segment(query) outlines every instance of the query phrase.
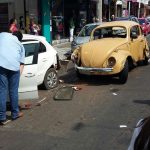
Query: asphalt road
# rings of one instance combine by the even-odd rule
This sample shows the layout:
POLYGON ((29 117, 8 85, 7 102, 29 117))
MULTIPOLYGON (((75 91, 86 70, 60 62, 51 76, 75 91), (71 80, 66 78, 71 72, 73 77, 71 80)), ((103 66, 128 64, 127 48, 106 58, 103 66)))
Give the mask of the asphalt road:
POLYGON ((65 83, 60 83, 59 87, 66 86, 77 86, 82 89, 74 92, 72 100, 62 100, 56 101, 52 99, 58 89, 54 89, 49 91, 45 91, 39 88, 39 100, 32 101, 32 108, 28 110, 24 110, 24 117, 9 123, 5 126, 0 128, 0 150, 127 150, 133 130, 138 120, 149 115, 150 113, 150 93, 149 89, 150 81, 150 65, 146 66, 140 66, 131 71, 129 74, 128 82, 124 85, 120 85, 117 78, 95 77, 88 77, 82 80, 77 78, 71 62, 69 62, 67 66, 62 67, 62 69, 59 73, 61 78, 65 83), (121 125, 127 126, 121 129, 121 125))

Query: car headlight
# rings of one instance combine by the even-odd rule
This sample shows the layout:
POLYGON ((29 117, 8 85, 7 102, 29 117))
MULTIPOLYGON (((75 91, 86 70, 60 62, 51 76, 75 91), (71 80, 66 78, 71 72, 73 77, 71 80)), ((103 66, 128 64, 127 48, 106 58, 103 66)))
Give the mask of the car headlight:
POLYGON ((108 67, 112 67, 115 66, 116 62, 116 59, 114 57, 110 57, 108 60, 108 67))

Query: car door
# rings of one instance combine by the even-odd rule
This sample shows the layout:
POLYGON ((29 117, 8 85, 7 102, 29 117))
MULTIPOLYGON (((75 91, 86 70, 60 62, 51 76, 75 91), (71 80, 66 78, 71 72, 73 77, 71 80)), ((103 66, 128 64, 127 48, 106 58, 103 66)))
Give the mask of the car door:
POLYGON ((141 44, 143 41, 142 34, 141 36, 140 30, 138 25, 134 25, 136 26, 132 26, 130 30, 130 43, 129 41, 130 45, 130 49, 133 59, 137 62, 140 58, 140 53, 142 48, 141 44), (131 38, 131 33, 134 32, 137 34, 137 38, 131 38))
POLYGON ((54 61, 54 57, 53 53, 54 55, 53 51, 50 50, 50 47, 49 49, 47 48, 46 41, 41 41, 43 40, 39 41, 39 45, 38 58, 38 80, 37 78, 38 84, 41 84, 43 81, 46 71, 53 65, 54 61))
POLYGON ((24 69, 20 78, 19 91, 19 100, 24 99, 37 99, 38 97, 37 80, 37 70, 38 54, 38 47, 39 45, 37 41, 28 41, 26 42, 22 42, 23 46, 24 44, 25 52, 25 62, 24 69))

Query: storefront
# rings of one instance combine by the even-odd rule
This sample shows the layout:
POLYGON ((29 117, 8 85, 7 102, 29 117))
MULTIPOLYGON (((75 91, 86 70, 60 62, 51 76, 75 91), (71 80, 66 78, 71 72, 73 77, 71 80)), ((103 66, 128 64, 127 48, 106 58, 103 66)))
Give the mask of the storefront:
POLYGON ((95 15, 92 13, 96 13, 93 11, 96 11, 94 3, 90 3, 92 2, 89 0, 52 0, 52 8, 51 12, 52 16, 52 36, 53 40, 58 39, 69 37, 69 23, 71 18, 73 17, 75 26, 75 33, 74 31, 75 35, 81 27, 85 24, 90 22, 91 16, 91 15, 95 15))
POLYGON ((0 0, 0 32, 4 31, 8 31, 9 21, 10 19, 15 18, 16 18, 18 23, 18 27, 20 28, 20 21, 22 21, 23 27, 23 32, 28 33, 30 33, 29 28, 30 20, 33 19, 41 28, 41 34, 45 36, 49 42, 51 42, 50 31, 50 7, 49 0, 10 0, 0 0))
POLYGON ((122 0, 117 0, 116 3, 116 15, 115 16, 117 17, 121 17, 122 15, 122 0))

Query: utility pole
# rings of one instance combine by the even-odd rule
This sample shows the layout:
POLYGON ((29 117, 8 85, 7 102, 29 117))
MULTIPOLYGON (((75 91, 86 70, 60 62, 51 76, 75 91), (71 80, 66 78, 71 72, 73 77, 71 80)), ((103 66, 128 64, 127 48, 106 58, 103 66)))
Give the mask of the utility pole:
POLYGON ((98 0, 97 3, 97 13, 96 11, 97 15, 97 16, 101 23, 102 21, 102 0, 98 0))
POLYGON ((141 4, 141 0, 139 0, 139 4, 138 11, 138 18, 140 18, 140 12, 141 4))
POLYGON ((131 11, 131 0, 127 1, 129 2, 128 9, 128 14, 130 17, 131 11))

